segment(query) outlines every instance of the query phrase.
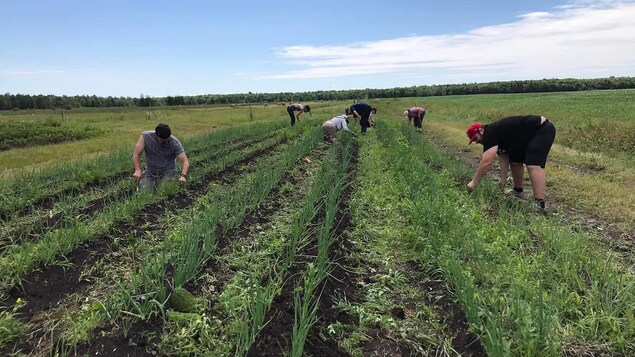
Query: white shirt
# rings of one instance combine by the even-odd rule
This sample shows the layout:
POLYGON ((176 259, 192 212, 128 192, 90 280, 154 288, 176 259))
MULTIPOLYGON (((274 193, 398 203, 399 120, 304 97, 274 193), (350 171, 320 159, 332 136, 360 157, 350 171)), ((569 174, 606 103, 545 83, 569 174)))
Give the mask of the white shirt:
POLYGON ((342 130, 349 132, 350 132, 350 130, 347 126, 346 119, 347 119, 347 115, 343 114, 335 117, 327 121, 327 123, 330 123, 337 131, 342 130))

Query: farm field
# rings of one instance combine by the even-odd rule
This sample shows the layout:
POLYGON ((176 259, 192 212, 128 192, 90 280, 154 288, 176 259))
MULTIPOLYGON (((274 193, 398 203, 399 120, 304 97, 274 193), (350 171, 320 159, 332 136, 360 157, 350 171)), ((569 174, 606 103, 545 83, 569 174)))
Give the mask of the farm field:
POLYGON ((458 96, 367 100, 379 108, 376 127, 356 137, 339 132, 336 144, 323 143, 320 124, 343 111, 348 102, 317 102, 295 127, 290 127, 284 106, 269 105, 69 111, 0 112, 0 126, 15 123, 47 123, 51 127, 91 132, 90 136, 0 151, 0 355, 127 356, 413 356, 530 356, 633 355, 635 351, 635 241, 635 106, 635 90, 535 94, 458 96), (557 139, 547 164, 547 214, 534 213, 530 203, 501 195, 493 171, 471 195, 465 189, 480 155, 481 146, 468 146, 464 128, 474 121, 489 122, 515 113, 546 115, 557 126, 557 139), (139 193, 132 179, 130 157, 139 132, 153 128, 159 122, 167 122, 184 145, 192 166, 186 186, 168 185, 154 194, 139 193), (421 134, 403 120, 403 110, 417 104, 428 109, 421 134))

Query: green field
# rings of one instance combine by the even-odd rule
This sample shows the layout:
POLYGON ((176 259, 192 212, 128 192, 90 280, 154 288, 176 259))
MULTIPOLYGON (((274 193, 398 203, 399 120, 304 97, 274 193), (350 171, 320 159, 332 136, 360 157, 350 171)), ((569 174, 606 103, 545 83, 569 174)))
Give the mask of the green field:
POLYGON ((332 146, 322 141, 321 122, 341 113, 351 102, 315 102, 295 127, 290 127, 285 106, 268 105, 1 112, 0 124, 23 123, 25 131, 47 122, 70 130, 90 127, 94 136, 0 151, 0 355, 215 356, 431 355, 513 356, 633 355, 635 351, 635 278, 632 267, 635 262, 635 159, 635 90, 561 93, 456 96, 367 100, 378 108, 375 128, 356 138, 341 132, 332 146), (557 126, 557 138, 547 165, 547 215, 535 213, 530 203, 501 195, 494 172, 470 195, 465 188, 480 157, 480 146, 468 144, 464 129, 474 121, 491 122, 505 115, 543 114, 557 126), (131 153, 141 131, 152 129, 159 122, 168 123, 187 151, 191 166, 186 186, 167 185, 155 194, 138 192, 132 176, 131 153), (415 105, 427 107, 423 134, 416 131, 401 117, 404 110, 415 105))

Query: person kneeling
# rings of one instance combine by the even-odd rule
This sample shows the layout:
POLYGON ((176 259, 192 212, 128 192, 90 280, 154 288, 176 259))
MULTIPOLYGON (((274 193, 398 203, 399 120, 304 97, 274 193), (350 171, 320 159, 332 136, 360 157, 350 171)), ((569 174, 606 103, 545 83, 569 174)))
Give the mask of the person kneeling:
POLYGON ((171 130, 167 124, 159 123, 154 131, 144 131, 139 138, 134 150, 132 157, 132 161, 134 170, 133 178, 138 182, 141 189, 149 191, 155 191, 158 185, 175 178, 175 159, 178 157, 182 165, 182 170, 178 180, 179 184, 185 184, 189 166, 189 162, 181 143, 176 137, 171 135, 171 130), (140 156, 145 152, 145 160, 146 168, 142 173, 140 156))

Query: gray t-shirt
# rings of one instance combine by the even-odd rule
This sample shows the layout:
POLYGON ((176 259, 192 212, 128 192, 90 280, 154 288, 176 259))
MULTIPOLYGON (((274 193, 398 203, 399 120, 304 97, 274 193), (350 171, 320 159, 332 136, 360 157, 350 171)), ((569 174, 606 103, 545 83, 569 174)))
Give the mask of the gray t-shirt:
POLYGON ((144 140, 144 147, 146 168, 147 172, 155 175, 159 175, 169 171, 175 171, 175 160, 178 155, 184 152, 182 145, 178 139, 174 136, 170 137, 169 141, 162 143, 159 140, 154 131, 145 131, 142 133, 144 140))

